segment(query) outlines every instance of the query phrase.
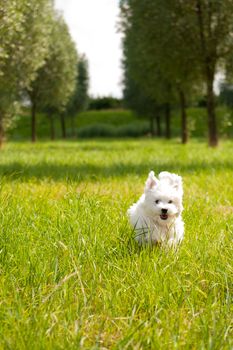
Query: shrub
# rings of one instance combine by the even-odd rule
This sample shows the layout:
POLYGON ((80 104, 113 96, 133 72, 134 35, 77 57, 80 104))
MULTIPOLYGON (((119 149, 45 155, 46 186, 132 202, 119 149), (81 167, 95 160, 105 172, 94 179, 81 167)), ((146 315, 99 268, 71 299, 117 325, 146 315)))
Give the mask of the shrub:
POLYGON ((122 100, 109 96, 111 97, 102 97, 94 98, 90 99, 89 106, 89 110, 96 110, 113 109, 117 109, 122 107, 122 100))
POLYGON ((78 137, 83 138, 102 137, 115 137, 116 135, 115 129, 112 125, 104 124, 98 123, 100 124, 95 124, 89 125, 85 127, 80 128, 77 133, 78 137))
POLYGON ((115 136, 122 137, 137 137, 144 136, 150 133, 149 126, 150 125, 146 122, 140 122, 142 123, 136 122, 138 123, 133 123, 117 127, 117 135, 115 136))
POLYGON ((112 125, 101 123, 95 124, 80 128, 77 133, 79 138, 83 138, 106 137, 139 137, 144 136, 149 133, 149 126, 147 122, 139 122, 135 123, 124 125, 117 127, 112 126, 112 125))

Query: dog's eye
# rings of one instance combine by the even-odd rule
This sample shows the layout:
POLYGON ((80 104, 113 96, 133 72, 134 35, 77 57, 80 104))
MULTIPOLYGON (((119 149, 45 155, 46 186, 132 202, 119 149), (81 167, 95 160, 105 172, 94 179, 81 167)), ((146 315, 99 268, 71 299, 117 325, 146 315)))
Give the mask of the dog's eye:
POLYGON ((171 200, 168 201, 169 205, 170 204, 174 202, 171 200))
POLYGON ((159 202, 159 200, 156 200, 155 203, 158 204, 159 202))

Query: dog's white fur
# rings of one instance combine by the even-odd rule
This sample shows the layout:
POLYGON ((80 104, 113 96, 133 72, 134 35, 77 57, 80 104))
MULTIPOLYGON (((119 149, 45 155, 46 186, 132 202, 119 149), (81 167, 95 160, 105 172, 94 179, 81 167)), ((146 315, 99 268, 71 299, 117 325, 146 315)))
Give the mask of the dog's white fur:
POLYGON ((181 215, 183 210, 182 201, 183 193, 182 182, 182 178, 178 175, 167 172, 161 172, 158 177, 158 180, 155 176, 153 171, 151 171, 146 182, 144 193, 139 200, 128 209, 128 213, 131 225, 132 225, 136 233, 135 238, 139 244, 155 244, 159 243, 166 244, 173 247, 183 240, 184 233, 184 223, 181 215))

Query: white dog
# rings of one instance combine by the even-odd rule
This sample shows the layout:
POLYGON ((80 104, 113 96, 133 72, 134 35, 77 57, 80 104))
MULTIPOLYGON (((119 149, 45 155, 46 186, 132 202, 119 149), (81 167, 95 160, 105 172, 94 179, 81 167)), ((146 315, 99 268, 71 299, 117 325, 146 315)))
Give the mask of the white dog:
POLYGON ((161 172, 158 177, 158 180, 155 176, 153 171, 151 171, 146 182, 144 193, 139 200, 128 209, 128 214, 132 225, 136 232, 135 238, 139 244, 157 244, 155 243, 167 244, 170 246, 175 246, 183 239, 184 233, 184 223, 181 216, 183 210, 182 201, 183 192, 182 185, 182 178, 178 175, 167 172, 161 172))

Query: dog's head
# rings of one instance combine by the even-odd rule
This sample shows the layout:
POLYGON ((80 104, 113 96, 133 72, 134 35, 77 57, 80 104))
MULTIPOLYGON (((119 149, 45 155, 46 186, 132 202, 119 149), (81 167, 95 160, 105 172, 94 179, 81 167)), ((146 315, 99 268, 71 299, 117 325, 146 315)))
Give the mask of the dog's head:
POLYGON ((148 176, 145 187, 145 208, 149 215, 158 222, 162 225, 173 221, 176 217, 180 215, 183 209, 182 202, 183 191, 182 186, 182 178, 176 174, 172 174, 168 172, 161 172, 158 177, 158 180, 155 176, 153 171, 151 171, 148 176))

